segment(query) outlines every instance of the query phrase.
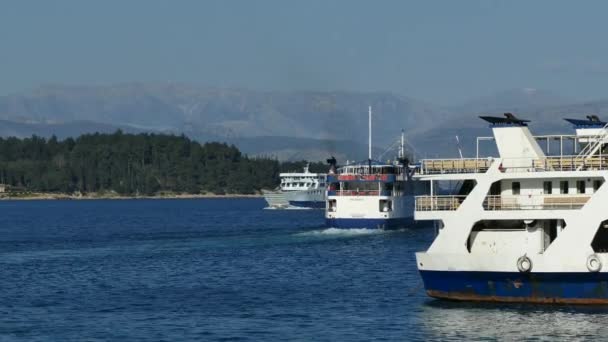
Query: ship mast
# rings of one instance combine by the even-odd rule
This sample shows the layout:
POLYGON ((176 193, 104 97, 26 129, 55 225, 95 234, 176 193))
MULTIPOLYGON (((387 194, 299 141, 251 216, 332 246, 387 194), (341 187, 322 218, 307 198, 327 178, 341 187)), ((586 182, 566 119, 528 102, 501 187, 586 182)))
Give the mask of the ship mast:
POLYGON ((402 128, 401 133, 400 147, 399 154, 399 158, 401 159, 405 158, 405 152, 404 148, 405 140, 404 135, 404 131, 402 128))
POLYGON ((368 158, 371 162, 372 156, 372 108, 370 105, 368 108, 368 115, 369 119, 368 128, 368 134, 369 138, 368 145, 368 158))

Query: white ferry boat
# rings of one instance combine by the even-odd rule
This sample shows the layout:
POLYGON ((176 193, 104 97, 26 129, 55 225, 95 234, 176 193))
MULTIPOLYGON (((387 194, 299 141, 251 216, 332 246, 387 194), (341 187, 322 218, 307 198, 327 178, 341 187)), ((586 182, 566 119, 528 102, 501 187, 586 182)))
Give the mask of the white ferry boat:
POLYGON ((313 173, 309 171, 309 165, 306 165, 302 173, 282 173, 279 175, 281 182, 279 188, 273 191, 269 190, 262 190, 265 199, 268 204, 269 208, 275 208, 284 209, 292 207, 301 208, 324 208, 326 195, 326 174, 322 173, 313 173))
POLYGON ((347 165, 337 168, 335 160, 327 160, 331 165, 327 180, 328 185, 326 210, 325 217, 327 226, 337 228, 370 228, 389 229, 409 226, 413 224, 414 195, 426 193, 426 183, 413 180, 412 176, 417 168, 410 166, 404 151, 404 138, 402 132, 399 154, 397 160, 385 162, 376 161, 371 159, 371 107, 369 114, 370 121, 369 144, 369 159, 366 161, 347 165))
MULTIPOLYGON (((608 143, 608 125, 595 117, 584 120, 566 119, 576 127, 576 135, 555 135, 534 137, 527 128, 528 121, 518 119, 509 113, 503 117, 480 117, 490 123, 498 152, 498 157, 462 159, 423 160, 417 179, 430 182, 430 194, 416 197, 415 220, 430 220, 436 222, 437 234, 427 251, 416 253, 416 260, 427 294, 432 297, 456 300, 547 303, 608 304, 608 265, 608 228, 608 188, 604 185, 608 172, 608 161, 606 147, 608 143), (447 182, 456 182, 460 185, 450 195, 436 195, 432 189, 447 182), (557 142, 559 153, 551 153, 550 142, 557 142)), ((478 138, 478 142, 489 138, 478 138)))

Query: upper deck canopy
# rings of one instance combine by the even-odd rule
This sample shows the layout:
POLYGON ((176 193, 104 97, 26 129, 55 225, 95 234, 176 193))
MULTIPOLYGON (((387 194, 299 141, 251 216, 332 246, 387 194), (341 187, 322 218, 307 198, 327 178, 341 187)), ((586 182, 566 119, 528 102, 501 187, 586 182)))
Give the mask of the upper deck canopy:
POLYGON ((504 117, 484 116, 478 116, 482 119, 488 122, 494 126, 527 126, 527 124, 531 120, 525 120, 516 118, 512 113, 504 113, 504 117))
POLYGON ((600 128, 604 127, 607 123, 608 122, 601 121, 597 115, 588 115, 586 120, 584 119, 578 119, 564 118, 564 119, 578 128, 600 128))
POLYGON ((374 160, 369 161, 363 161, 350 164, 342 166, 338 168, 338 173, 341 174, 347 173, 362 174, 382 174, 399 173, 404 166, 404 165, 399 163, 395 164, 387 163, 374 160))
POLYGON ((372 160, 370 161, 363 161, 338 167, 337 175, 328 175, 329 182, 336 179, 342 179, 368 181, 374 180, 389 181, 393 181, 395 176, 400 176, 404 174, 404 164, 393 164, 372 160))

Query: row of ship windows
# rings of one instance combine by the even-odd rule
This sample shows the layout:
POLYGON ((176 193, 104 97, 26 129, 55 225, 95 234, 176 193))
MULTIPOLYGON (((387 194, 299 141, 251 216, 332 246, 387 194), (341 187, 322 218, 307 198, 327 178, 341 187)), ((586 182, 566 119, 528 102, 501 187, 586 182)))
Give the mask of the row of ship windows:
MULTIPOLYGON (((576 180, 576 186, 577 194, 586 194, 586 184, 584 180, 576 180)), ((543 188, 544 194, 553 194, 553 181, 543 181, 543 188)), ((560 194, 569 194, 569 181, 560 181, 560 185, 559 188, 560 194)), ((519 195, 520 193, 521 186, 520 182, 512 182, 512 195, 519 195)), ((603 180, 593 180, 593 192, 597 191, 602 184, 603 184, 603 180)))
MULTIPOLYGON (((282 183, 281 186, 289 188, 290 187, 311 187, 312 185, 312 183, 282 183)), ((319 183, 319 187, 325 187, 325 183, 319 183)))

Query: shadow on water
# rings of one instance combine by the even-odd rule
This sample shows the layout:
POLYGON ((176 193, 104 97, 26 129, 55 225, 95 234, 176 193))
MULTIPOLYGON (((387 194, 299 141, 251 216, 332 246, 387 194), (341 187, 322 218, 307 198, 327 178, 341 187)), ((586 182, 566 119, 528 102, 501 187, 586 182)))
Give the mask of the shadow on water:
POLYGON ((467 338, 469 340, 502 339, 508 336, 509 339, 546 340, 554 337, 583 339, 598 335, 598 331, 607 330, 605 317, 608 312, 608 307, 594 306, 549 305, 506 303, 462 302, 433 299, 427 299, 420 307, 415 319, 426 335, 441 339, 467 338))
POLYGON ((525 313, 535 312, 548 313, 562 312, 567 313, 600 314, 608 314, 608 306, 596 305, 577 305, 555 304, 543 304, 521 303, 503 303, 481 302, 473 302, 455 301, 436 299, 428 299, 423 305, 427 307, 445 310, 460 310, 464 309, 479 310, 498 310, 525 313))

